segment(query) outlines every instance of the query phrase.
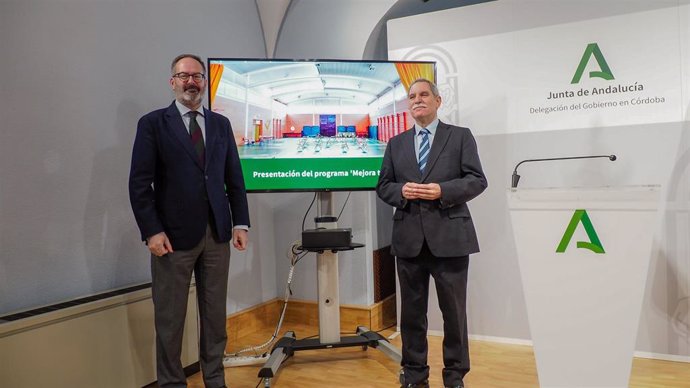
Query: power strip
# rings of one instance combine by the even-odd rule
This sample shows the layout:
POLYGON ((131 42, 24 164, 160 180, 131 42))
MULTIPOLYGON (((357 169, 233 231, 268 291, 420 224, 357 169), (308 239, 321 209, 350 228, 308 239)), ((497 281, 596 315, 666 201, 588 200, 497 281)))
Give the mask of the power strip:
POLYGON ((269 358, 270 354, 266 353, 256 356, 228 356, 224 357, 223 362, 224 367, 228 368, 229 367, 243 366, 252 365, 264 364, 269 358))

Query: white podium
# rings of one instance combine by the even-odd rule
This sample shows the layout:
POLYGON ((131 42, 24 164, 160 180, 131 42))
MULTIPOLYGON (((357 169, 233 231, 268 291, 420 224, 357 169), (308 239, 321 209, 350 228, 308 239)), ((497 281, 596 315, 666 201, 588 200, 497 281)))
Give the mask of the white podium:
POLYGON ((650 258, 660 192, 658 185, 615 188, 513 189, 507 193, 540 385, 543 388, 627 388, 629 379, 650 258))

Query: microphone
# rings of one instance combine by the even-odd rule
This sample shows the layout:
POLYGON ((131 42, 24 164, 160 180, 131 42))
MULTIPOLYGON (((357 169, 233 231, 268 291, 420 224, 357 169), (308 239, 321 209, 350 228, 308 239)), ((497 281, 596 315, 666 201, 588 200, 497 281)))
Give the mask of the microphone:
POLYGON ((515 167, 512 176, 511 188, 517 188, 520 177, 517 173, 517 168, 522 164, 528 162, 552 161, 561 160, 585 159, 596 158, 607 158, 611 161, 617 160, 616 155, 593 155, 589 156, 563 157, 553 158, 531 159, 520 161, 515 167))

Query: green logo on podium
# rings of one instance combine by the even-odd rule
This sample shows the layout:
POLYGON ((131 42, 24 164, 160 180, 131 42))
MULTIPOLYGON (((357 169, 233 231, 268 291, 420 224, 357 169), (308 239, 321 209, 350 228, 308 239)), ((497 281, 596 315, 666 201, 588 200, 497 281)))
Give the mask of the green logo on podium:
POLYGON ((589 242, 585 241, 577 241, 577 248, 582 248, 590 250, 595 253, 604 254, 605 252, 600 240, 585 209, 577 209, 574 213, 556 250, 557 253, 564 253, 570 242, 577 226, 581 222, 590 240, 589 242))
POLYGON ((592 71, 588 74, 590 78, 598 77, 607 80, 613 80, 614 77, 597 43, 590 43, 585 50, 572 80, 571 79, 571 84, 579 83, 584 71, 592 56, 594 57, 600 67, 600 71, 592 71))

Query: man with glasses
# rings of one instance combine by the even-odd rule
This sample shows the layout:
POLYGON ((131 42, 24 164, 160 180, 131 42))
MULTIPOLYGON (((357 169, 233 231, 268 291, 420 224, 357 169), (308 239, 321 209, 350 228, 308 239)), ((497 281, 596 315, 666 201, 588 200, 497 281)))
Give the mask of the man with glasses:
POLYGON ((240 251, 245 250, 248 243, 249 212, 238 152, 229 120, 223 116, 205 109, 201 104, 207 86, 205 65, 198 56, 183 53, 172 61, 170 82, 176 99, 169 107, 151 112, 139 120, 133 151, 129 183, 130 200, 138 226, 151 254, 152 286, 156 333, 157 376, 159 388, 186 387, 186 377, 180 360, 189 286, 193 272, 195 277, 201 336, 199 346, 200 362, 206 388, 226 387, 222 361, 227 340, 226 328, 226 300, 230 253, 229 240, 240 251))
POLYGON ((377 194, 385 202, 395 207, 392 236, 391 253, 397 257, 397 271, 400 285, 401 301, 402 372, 401 383, 403 388, 428 388, 429 368, 427 361, 427 308, 430 276, 434 279, 443 320, 443 367, 442 376, 445 388, 464 388, 463 379, 470 369, 466 315, 466 296, 469 255, 479 251, 477 237, 467 203, 487 189, 487 181, 482 169, 475 140, 470 130, 440 122, 437 115, 442 100, 436 85, 427 79, 417 79, 410 84, 408 95, 408 106, 415 123, 413 128, 392 138, 387 145, 377 187, 377 194))

